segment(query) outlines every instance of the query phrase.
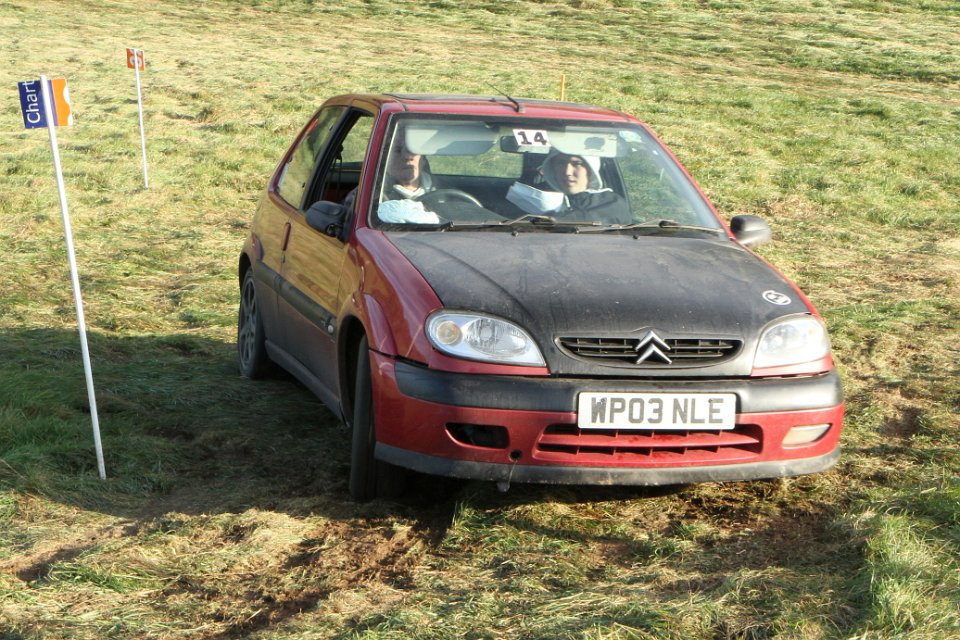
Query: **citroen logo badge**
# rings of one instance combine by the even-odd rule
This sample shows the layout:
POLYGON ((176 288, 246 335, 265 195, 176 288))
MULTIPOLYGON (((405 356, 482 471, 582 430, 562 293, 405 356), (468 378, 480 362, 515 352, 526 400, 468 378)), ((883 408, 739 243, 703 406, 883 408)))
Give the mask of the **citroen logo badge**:
POLYGON ((638 357, 635 363, 640 364, 648 361, 666 364, 671 364, 673 360, 664 353, 671 350, 665 341, 658 336, 654 331, 648 330, 646 334, 639 340, 635 348, 638 354, 638 357))

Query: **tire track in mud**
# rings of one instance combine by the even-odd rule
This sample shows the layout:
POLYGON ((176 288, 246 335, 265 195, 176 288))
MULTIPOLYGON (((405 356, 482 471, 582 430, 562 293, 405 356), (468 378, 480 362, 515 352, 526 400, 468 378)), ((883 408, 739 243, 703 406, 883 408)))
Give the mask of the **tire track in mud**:
POLYGON ((144 558, 141 546, 152 559, 144 566, 164 584, 141 592, 135 605, 194 631, 192 637, 202 640, 229 640, 276 627, 303 614, 321 609, 337 595, 368 588, 383 603, 401 598, 414 587, 416 571, 443 540, 452 521, 456 500, 432 486, 416 487, 407 500, 359 505, 323 496, 289 511, 274 504, 244 509, 223 502, 223 495, 207 486, 191 485, 144 505, 107 525, 78 527, 55 540, 45 540, 27 553, 0 563, 0 571, 16 576, 29 588, 44 586, 57 564, 81 561, 95 567, 105 558, 119 559, 119 566, 137 566, 144 558), (108 545, 115 550, 107 557, 102 552, 108 545))
POLYGON ((10 573, 25 583, 43 582, 56 564, 70 562, 108 541, 135 535, 138 530, 138 524, 126 521, 100 528, 85 529, 71 536, 65 541, 58 541, 54 544, 44 544, 38 549, 24 556, 16 557, 0 563, 0 572, 10 573))
POLYGON ((437 543, 443 534, 429 524, 401 525, 392 520, 378 521, 329 522, 316 529, 311 536, 302 540, 270 574, 251 574, 225 590, 206 581, 200 582, 184 577, 163 591, 163 598, 189 597, 202 599, 212 606, 211 619, 223 625, 221 629, 196 636, 202 640, 224 640, 243 637, 260 630, 274 627, 293 617, 316 609, 336 593, 379 584, 402 592, 414 587, 413 574, 425 553, 437 543), (290 582, 287 578, 292 575, 303 576, 301 580, 290 582))

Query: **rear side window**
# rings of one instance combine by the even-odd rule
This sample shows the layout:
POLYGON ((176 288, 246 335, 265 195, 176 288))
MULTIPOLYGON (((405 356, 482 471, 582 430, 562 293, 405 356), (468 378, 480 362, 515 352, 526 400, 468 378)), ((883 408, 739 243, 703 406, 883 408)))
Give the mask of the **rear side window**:
POLYGON ((331 107, 323 110, 309 126, 307 133, 303 136, 284 167, 278 182, 278 193, 286 202, 298 209, 302 207, 306 187, 334 128, 347 107, 331 107))

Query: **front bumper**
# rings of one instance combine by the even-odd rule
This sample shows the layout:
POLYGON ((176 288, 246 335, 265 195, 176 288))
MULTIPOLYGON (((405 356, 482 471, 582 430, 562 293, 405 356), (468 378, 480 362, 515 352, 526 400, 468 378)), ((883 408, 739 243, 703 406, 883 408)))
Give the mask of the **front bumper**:
POLYGON ((786 477, 817 473, 831 468, 839 460, 840 450, 837 446, 830 453, 812 458, 778 461, 687 467, 659 468, 622 468, 555 466, 491 463, 457 460, 417 453, 385 445, 377 445, 377 457, 387 462, 427 474, 485 481, 552 484, 617 485, 655 486, 709 482, 743 481, 765 478, 786 477))
POLYGON ((838 443, 843 414, 842 393, 837 372, 794 378, 699 380, 580 379, 498 376, 439 372, 373 353, 377 457, 388 462, 432 474, 484 480, 547 483, 653 485, 714 481, 727 481, 799 475, 822 471, 834 465, 839 457, 838 443), (738 400, 736 429, 729 431, 585 431, 577 428, 576 397, 582 391, 713 393, 736 393, 738 400), (815 442, 798 446, 782 446, 785 435, 795 426, 830 424, 829 430, 815 442), (492 429, 507 435, 499 441, 477 444, 458 435, 464 424, 475 430, 492 429))

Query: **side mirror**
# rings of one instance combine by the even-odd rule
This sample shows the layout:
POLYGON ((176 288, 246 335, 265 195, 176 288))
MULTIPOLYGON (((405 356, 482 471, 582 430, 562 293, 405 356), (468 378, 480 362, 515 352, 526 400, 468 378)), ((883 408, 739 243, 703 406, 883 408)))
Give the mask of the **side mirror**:
POLYGON ((730 224, 731 230, 738 241, 745 246, 750 248, 754 248, 766 243, 772 239, 772 231, 768 223, 762 218, 752 215, 739 215, 732 218, 730 224))
POLYGON ((343 227, 347 212, 347 207, 341 204, 328 201, 318 201, 311 206, 307 211, 305 217, 306 223, 311 227, 329 236, 342 239, 343 227))

